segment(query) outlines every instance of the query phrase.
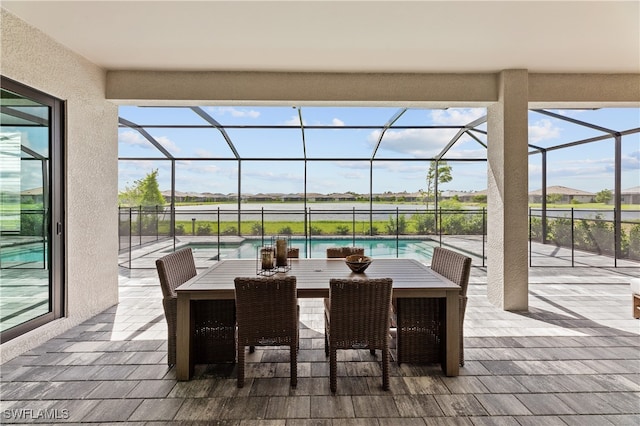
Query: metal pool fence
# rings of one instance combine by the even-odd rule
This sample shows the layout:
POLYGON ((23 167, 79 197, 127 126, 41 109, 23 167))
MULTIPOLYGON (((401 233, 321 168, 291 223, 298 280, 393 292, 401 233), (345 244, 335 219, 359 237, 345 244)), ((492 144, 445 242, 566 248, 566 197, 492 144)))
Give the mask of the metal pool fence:
MULTIPOLYGON (((352 245, 370 238, 430 240, 437 244, 450 246, 474 257, 474 265, 485 266, 486 255, 487 209, 427 209, 416 207, 388 209, 279 209, 275 208, 245 209, 176 209, 173 215, 170 207, 156 206, 152 207, 120 207, 119 212, 120 260, 121 266, 132 267, 132 259, 146 255, 144 248, 163 242, 163 247, 175 247, 187 240, 217 245, 219 251, 230 240, 239 241, 238 237, 253 239, 276 235, 284 235, 305 239, 305 244, 315 238, 349 238, 352 245)), ((615 233, 615 210, 550 210, 530 209, 529 216, 530 266, 608 266, 618 266, 618 259, 640 261, 640 211, 624 211, 620 235, 615 233), (581 256, 576 253, 604 256, 604 260, 581 256)), ((149 250, 157 252, 157 247, 149 250)))

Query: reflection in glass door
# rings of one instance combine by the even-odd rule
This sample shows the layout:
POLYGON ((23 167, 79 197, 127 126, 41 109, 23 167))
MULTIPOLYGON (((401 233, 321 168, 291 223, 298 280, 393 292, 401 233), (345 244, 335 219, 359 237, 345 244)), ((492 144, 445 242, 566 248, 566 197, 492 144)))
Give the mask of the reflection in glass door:
POLYGON ((63 246, 61 184, 62 102, 56 99, 4 78, 0 95, 0 329, 2 341, 6 341, 62 315, 62 287, 63 275, 62 250, 63 246))

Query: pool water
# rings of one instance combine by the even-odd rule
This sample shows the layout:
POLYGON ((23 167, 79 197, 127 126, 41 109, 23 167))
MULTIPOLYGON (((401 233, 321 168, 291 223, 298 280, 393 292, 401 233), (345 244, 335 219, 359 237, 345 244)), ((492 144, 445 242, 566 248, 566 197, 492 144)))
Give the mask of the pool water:
MULTIPOLYGON (((360 239, 355 241, 355 246, 364 247, 366 255, 376 258, 410 258, 429 263, 433 252, 434 242, 409 239, 368 239, 364 240, 360 239)), ((326 258, 326 249, 330 247, 352 246, 354 241, 350 238, 342 239, 310 239, 305 246, 305 240, 292 238, 289 246, 299 249, 301 258, 326 258)), ((220 245, 220 259, 230 258, 251 259, 256 258, 258 247, 262 246, 262 240, 246 240, 239 244, 233 244, 225 243, 220 245)), ((191 247, 196 257, 218 257, 218 244, 205 244, 191 243, 182 247, 191 247)), ((271 243, 269 238, 265 243, 271 243)))
POLYGON ((34 267, 42 267, 46 259, 46 248, 41 244, 28 245, 24 245, 7 247, 3 247, 0 252, 0 266, 4 268, 11 267, 23 267, 27 266, 34 267))

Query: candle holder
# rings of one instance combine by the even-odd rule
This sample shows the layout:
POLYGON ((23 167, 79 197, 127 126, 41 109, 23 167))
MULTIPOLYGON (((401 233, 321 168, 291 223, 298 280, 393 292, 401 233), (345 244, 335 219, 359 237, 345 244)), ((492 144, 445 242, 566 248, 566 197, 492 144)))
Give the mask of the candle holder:
POLYGON ((272 239, 272 245, 275 246, 276 265, 275 265, 279 272, 288 272, 291 268, 291 263, 289 255, 290 241, 290 236, 277 236, 272 239))
POLYGON ((271 245, 272 246, 263 246, 257 248, 256 259, 256 275, 271 276, 278 272, 278 268, 276 266, 275 247, 271 245))

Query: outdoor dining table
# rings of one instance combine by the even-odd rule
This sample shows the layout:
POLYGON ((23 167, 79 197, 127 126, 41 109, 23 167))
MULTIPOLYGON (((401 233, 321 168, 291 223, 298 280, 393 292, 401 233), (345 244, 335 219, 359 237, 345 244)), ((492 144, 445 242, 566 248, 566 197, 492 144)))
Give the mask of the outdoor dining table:
MULTIPOLYGON (((443 338, 444 352, 441 362, 444 373, 448 376, 457 376, 459 372, 459 286, 433 271, 427 266, 413 259, 375 259, 364 273, 356 274, 348 268, 343 259, 290 259, 290 270, 277 273, 296 277, 298 298, 329 298, 329 281, 333 278, 351 279, 380 278, 393 278, 393 298, 444 298, 445 318, 444 334, 443 338)), ((257 276, 256 259, 229 259, 220 261, 177 288, 177 343, 176 374, 177 380, 189 380, 193 373, 193 355, 192 351, 193 337, 193 312, 190 302, 198 300, 227 300, 235 298, 234 278, 242 276, 246 277, 257 276)))

